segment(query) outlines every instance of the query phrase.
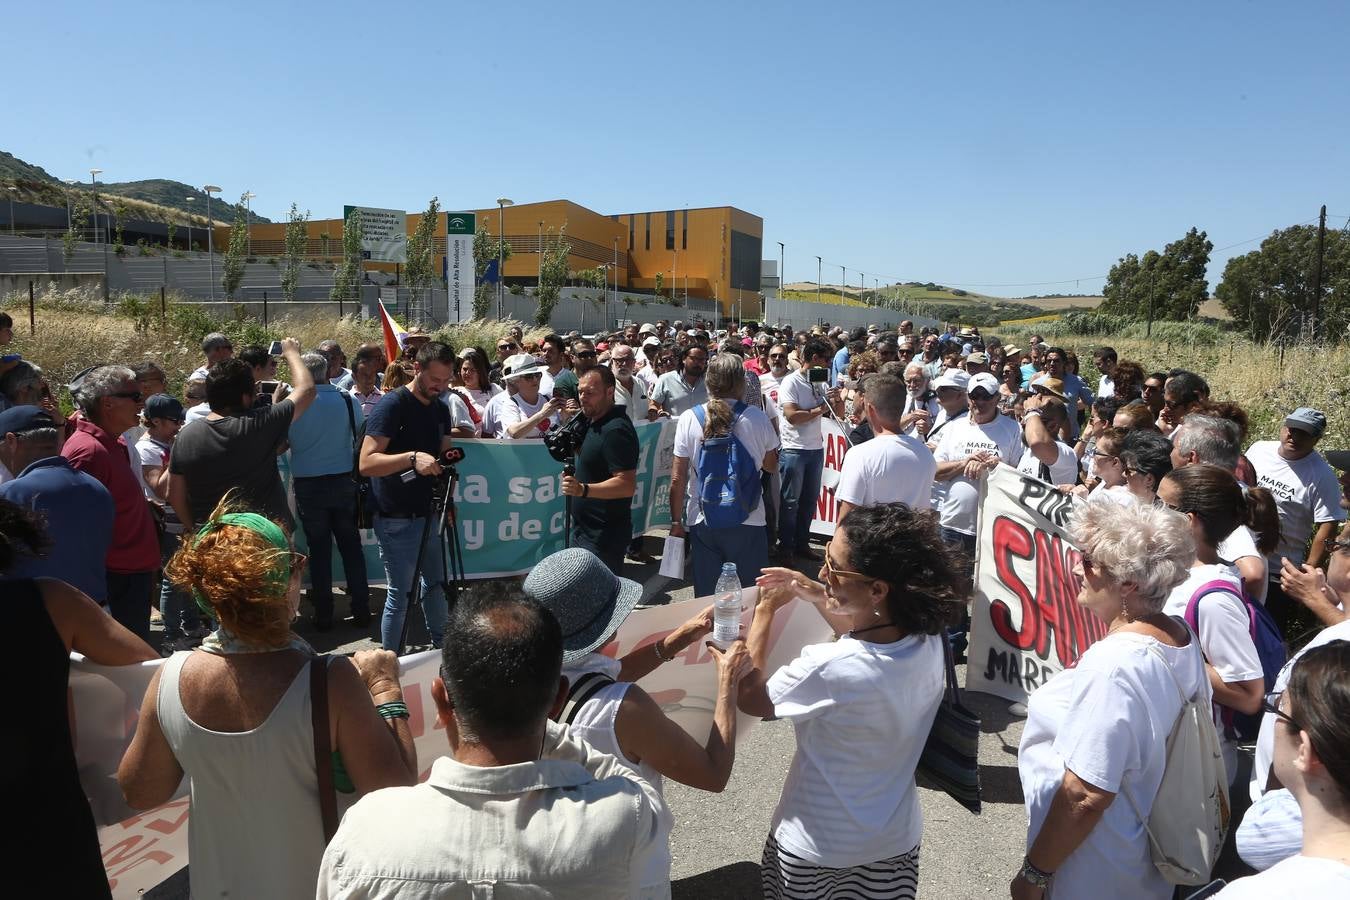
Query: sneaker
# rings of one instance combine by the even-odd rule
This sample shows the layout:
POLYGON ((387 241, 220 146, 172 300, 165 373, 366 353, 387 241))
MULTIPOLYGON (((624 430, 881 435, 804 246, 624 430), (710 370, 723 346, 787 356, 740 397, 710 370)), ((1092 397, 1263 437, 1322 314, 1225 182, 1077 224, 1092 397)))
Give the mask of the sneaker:
POLYGON ((370 612, 353 613, 350 619, 352 626, 359 628, 365 628, 369 627, 372 621, 372 616, 370 612))
POLYGON ((1013 702, 1008 708, 1009 715, 1020 718, 1026 718, 1028 714, 1028 708, 1024 703, 1018 702, 1013 702))

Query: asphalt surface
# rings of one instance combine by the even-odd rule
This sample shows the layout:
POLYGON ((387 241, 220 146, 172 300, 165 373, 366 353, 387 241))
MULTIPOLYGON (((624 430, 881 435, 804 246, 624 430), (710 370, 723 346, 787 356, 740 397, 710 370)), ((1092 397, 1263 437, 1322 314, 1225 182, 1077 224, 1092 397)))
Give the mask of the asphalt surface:
MULTIPOLYGON (((796 745, 791 726, 785 722, 763 722, 738 742, 736 762, 728 788, 715 795, 665 780, 665 794, 676 820, 672 841, 672 896, 692 900, 760 897, 758 866, 765 838, 796 745)), ((966 705, 983 718, 980 751, 983 811, 975 816, 942 792, 920 786, 924 823, 920 868, 920 896, 948 900, 1007 896, 1008 884, 1020 866, 1025 844, 1026 823, 1016 764, 1016 749, 1022 733, 1022 720, 1007 715, 1008 702, 985 694, 965 694, 966 705)), ((340 619, 331 633, 316 633, 309 622, 310 609, 306 600, 295 629, 321 652, 345 653, 378 647, 376 623, 367 636, 340 619)), ((659 559, 640 565, 628 562, 624 575, 644 585, 644 604, 655 605, 693 599, 692 585, 658 575, 659 559)), ((187 897, 185 872, 146 896, 147 900, 176 900, 187 897)), ((409 639, 414 646, 428 642, 419 616, 414 613, 409 639)), ((664 534, 646 538, 646 550, 659 554, 664 534)), ((378 610, 383 596, 382 588, 372 588, 372 607, 378 610)), ((338 617, 346 614, 346 598, 338 594, 335 605, 338 617)), ((958 680, 964 684, 964 666, 958 666, 958 680)))

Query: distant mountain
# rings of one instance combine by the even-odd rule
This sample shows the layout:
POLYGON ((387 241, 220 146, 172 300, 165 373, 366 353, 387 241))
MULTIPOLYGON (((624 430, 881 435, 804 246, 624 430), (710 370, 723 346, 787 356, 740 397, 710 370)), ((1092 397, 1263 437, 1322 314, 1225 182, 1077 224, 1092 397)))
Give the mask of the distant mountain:
MULTIPOLYGON (((98 191, 101 209, 111 205, 103 201, 105 197, 114 196, 153 205, 129 204, 129 215, 160 220, 170 217, 174 211, 190 214, 197 220, 203 219, 206 212, 205 196, 200 189, 184 183, 167 179, 149 179, 137 181, 99 184, 98 191), (190 196, 199 198, 191 203, 185 199, 190 196)), ((5 151, 0 151, 0 183, 11 183, 18 187, 21 200, 59 206, 65 205, 67 187, 63 182, 40 167, 24 161, 5 151)), ((217 198, 212 204, 212 217, 215 221, 228 224, 234 220, 236 205, 217 198)), ((88 182, 77 182, 71 189, 86 191, 90 188, 88 182)), ((251 221, 265 223, 273 221, 254 212, 251 221)))

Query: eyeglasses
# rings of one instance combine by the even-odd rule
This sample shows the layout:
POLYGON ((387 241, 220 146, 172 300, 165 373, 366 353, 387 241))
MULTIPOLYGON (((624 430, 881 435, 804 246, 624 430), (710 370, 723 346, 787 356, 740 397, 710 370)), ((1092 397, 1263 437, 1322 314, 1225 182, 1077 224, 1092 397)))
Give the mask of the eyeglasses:
POLYGON ((128 392, 119 392, 113 393, 108 396, 132 400, 134 402, 142 402, 143 398, 143 394, 139 391, 132 391, 128 392))
POLYGON ((1189 401, 1180 400, 1164 399, 1164 407, 1168 409, 1174 409, 1188 405, 1189 401))
POLYGON ((1350 552, 1350 531, 1340 537, 1342 538, 1332 537, 1326 538, 1323 544, 1323 551, 1327 556, 1339 552, 1350 552))
POLYGON ((1185 513, 1188 511, 1183 509, 1179 506, 1165 501, 1160 498, 1155 498, 1155 504, 1156 506, 1180 513, 1185 513))
POLYGON ((631 364, 635 362, 634 356, 614 356, 610 358, 617 364, 631 364))
POLYGON ((1303 731, 1302 726, 1286 713, 1279 708, 1284 691, 1267 693, 1263 698, 1262 705, 1262 710, 1284 720, 1291 727, 1297 731, 1303 731))
POLYGON ((597 355, 596 351, 590 350, 583 350, 579 351, 575 351, 574 356, 581 358, 595 358, 597 355))
POLYGON ((845 578, 873 580, 873 576, 858 572, 846 570, 836 569, 831 561, 830 551, 832 542, 826 544, 823 566, 823 571, 826 579, 833 583, 837 583, 845 578))
POLYGON ((516 349, 517 344, 511 343, 502 343, 497 346, 498 351, 507 351, 516 349))
POLYGON ((788 354, 779 353, 777 354, 770 354, 769 357, 771 359, 788 359, 788 354))

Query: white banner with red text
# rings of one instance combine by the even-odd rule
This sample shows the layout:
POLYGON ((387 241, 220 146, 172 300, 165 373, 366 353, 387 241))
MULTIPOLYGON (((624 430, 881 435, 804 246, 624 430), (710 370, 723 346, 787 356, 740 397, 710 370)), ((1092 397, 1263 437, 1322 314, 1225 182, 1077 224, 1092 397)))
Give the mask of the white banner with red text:
POLYGON ((1048 484, 1001 464, 986 477, 981 487, 966 688, 1021 702, 1054 675, 1073 664, 1090 645, 1105 634, 1106 626, 1077 603, 1080 582, 1074 572, 1081 555, 1064 530, 1075 500, 1048 484))
MULTIPOLYGON (((184 779, 176 796, 160 807, 139 814, 126 806, 116 781, 116 770, 133 734, 145 690, 161 661, 119 668, 100 667, 73 655, 70 676, 77 765, 99 829, 103 858, 116 899, 133 900, 188 865, 188 779, 184 779)), ((701 744, 708 738, 716 697, 716 663, 701 641, 642 679, 640 684, 672 718, 701 744)), ((428 651, 401 658, 401 679, 423 780, 427 777, 433 760, 449 751, 429 690, 438 673, 439 651, 428 651)), ((634 611, 602 652, 617 658, 651 646, 710 603, 710 598, 699 599, 634 611)), ((833 633, 813 607, 801 600, 788 604, 774 617, 767 668, 773 671, 795 658, 804 646, 829 640, 833 633)), ((758 589, 744 591, 744 627, 748 629, 758 589)), ((738 739, 744 736, 757 719, 738 715, 738 739)))

